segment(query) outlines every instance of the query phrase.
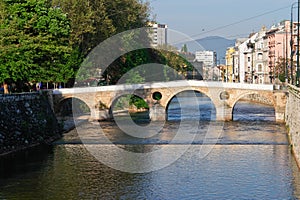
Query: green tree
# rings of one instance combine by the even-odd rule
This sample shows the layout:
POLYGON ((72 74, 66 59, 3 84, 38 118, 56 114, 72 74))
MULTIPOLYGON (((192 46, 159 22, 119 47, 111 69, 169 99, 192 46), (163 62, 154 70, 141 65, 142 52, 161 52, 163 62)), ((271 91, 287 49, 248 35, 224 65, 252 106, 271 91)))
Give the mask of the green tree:
POLYGON ((184 44, 181 50, 181 52, 186 53, 188 52, 188 49, 186 44, 184 44))
MULTIPOLYGON (((286 71, 286 67, 290 65, 290 61, 288 58, 287 60, 284 58, 280 57, 276 63, 275 69, 274 73, 275 71, 274 75, 277 80, 278 77, 281 82, 285 82, 286 71)), ((288 77, 290 77, 290 72, 288 72, 289 70, 286 72, 288 73, 288 77)), ((295 69, 295 65, 294 68, 295 69)), ((294 71, 295 74, 295 70, 294 71)))
POLYGON ((65 82, 74 75, 73 68, 74 60, 78 59, 71 56, 77 55, 69 44, 70 25, 67 16, 58 8, 54 8, 45 0, 1 0, 0 6, 2 11, 0 21, 1 26, 0 33, 0 81, 10 78, 14 81, 33 82, 37 82, 41 81, 48 82, 65 82))
POLYGON ((134 51, 128 53, 120 57, 108 67, 104 73, 104 77, 106 77, 106 84, 116 84, 124 74, 129 73, 128 82, 135 83, 147 82, 151 81, 168 81, 181 79, 187 75, 187 71, 192 71, 193 67, 184 57, 178 54, 174 47, 167 47, 169 48, 164 50, 150 49, 141 49, 134 51), (155 63, 160 65, 149 65, 149 68, 143 67, 133 72, 129 72, 132 69, 139 66, 148 64, 151 63, 155 63), (140 77, 144 77, 143 79, 140 77))
POLYGON ((67 14, 71 21, 71 36, 70 40, 73 46, 77 46, 85 58, 91 50, 104 40, 111 36, 124 31, 145 26, 148 20, 149 12, 149 5, 138 0, 97 0, 93 1, 89 0, 53 0, 51 5, 60 7, 67 14))
MULTIPOLYGON (((82 59, 80 61, 84 67, 78 68, 77 76, 76 79, 80 81, 85 80, 94 76, 95 76, 95 68, 101 65, 101 63, 89 58, 84 60, 90 53, 95 47, 106 39, 118 33, 129 30, 146 26, 149 14, 149 5, 139 0, 117 0, 113 1, 109 0, 97 0, 93 1, 89 0, 53 0, 52 5, 61 8, 66 13, 68 13, 71 25, 71 34, 70 41, 73 47, 78 48, 82 59)), ((128 71, 128 64, 127 66, 122 62, 114 62, 115 68, 113 66, 109 74, 105 74, 106 82, 115 82, 110 79, 116 79, 121 74, 128 71)), ((124 38, 125 43, 121 45, 126 46, 126 41, 133 41, 132 38, 124 38)), ((114 51, 114 49, 110 50, 108 46, 107 51, 114 51)))

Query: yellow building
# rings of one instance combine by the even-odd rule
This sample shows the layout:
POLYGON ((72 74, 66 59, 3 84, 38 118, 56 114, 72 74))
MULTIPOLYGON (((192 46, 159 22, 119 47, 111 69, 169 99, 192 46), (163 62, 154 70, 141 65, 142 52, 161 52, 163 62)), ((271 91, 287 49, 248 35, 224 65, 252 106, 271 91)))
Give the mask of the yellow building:
POLYGON ((234 70, 234 57, 233 57, 235 52, 235 48, 233 47, 228 47, 226 51, 226 55, 225 59, 226 59, 225 69, 223 69, 223 76, 225 76, 221 79, 226 82, 233 82, 234 72, 233 74, 234 70))
POLYGON ((220 80, 223 82, 227 81, 225 80, 226 74, 226 65, 221 64, 217 67, 219 68, 220 76, 220 80))

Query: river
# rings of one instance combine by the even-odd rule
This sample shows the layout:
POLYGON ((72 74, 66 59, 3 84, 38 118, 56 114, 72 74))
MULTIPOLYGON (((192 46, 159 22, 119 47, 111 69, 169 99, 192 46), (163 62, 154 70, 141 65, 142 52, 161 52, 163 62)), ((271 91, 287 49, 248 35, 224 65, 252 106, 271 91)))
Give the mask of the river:
MULTIPOLYGON (((237 104, 234 109, 234 121, 221 123, 207 121, 215 118, 215 111, 210 101, 204 97, 199 97, 200 115, 189 109, 189 103, 183 105, 188 112, 181 112, 176 99, 170 104, 168 114, 169 121, 165 123, 158 134, 145 138, 136 138, 124 133, 114 122, 88 123, 82 124, 80 130, 86 130, 83 135, 74 130, 65 134, 63 138, 49 147, 40 147, 0 159, 0 199, 152 199, 156 200, 165 199, 179 200, 184 199, 300 199, 300 173, 291 153, 284 124, 274 123, 274 109, 269 106, 242 101, 237 104), (148 162, 147 158, 129 169, 144 169, 149 171, 143 173, 136 173, 124 172, 107 166, 94 157, 89 148, 93 147, 102 155, 111 160, 130 164, 131 157, 121 156, 113 151, 116 146, 121 149, 132 152, 144 153, 153 152, 159 149, 165 149, 167 153, 163 153, 154 160, 148 162), (151 167, 159 161, 163 162, 173 156, 178 149, 185 149, 181 156, 157 170, 151 167), (210 126, 221 126, 222 130, 221 134, 211 134, 210 126), (177 132, 183 122, 183 137, 176 137, 177 132), (197 129, 189 130, 195 120, 197 124, 197 129), (210 149, 207 153, 203 154, 203 147, 210 149), (101 126, 102 134, 98 134, 99 125, 101 126), (192 140, 186 139, 193 135, 192 140), (84 141, 85 145, 80 142, 84 141)), ((138 115, 133 116, 140 126, 147 128, 147 119, 138 115)), ((190 98, 182 96, 181 102, 188 102, 190 98)))

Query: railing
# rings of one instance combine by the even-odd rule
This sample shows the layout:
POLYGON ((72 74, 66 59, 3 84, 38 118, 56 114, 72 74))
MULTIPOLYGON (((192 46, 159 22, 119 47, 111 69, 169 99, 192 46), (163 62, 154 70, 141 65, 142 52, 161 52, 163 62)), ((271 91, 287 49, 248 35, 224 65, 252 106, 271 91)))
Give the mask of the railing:
POLYGON ((299 98, 300 100, 300 89, 293 85, 290 85, 290 83, 287 87, 289 92, 293 94, 299 98))

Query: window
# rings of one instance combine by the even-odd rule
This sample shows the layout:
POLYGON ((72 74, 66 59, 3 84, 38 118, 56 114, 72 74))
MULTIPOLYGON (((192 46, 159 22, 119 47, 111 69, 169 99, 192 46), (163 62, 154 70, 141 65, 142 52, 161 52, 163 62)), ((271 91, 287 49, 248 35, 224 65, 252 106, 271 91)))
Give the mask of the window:
POLYGON ((263 54, 262 53, 258 53, 258 59, 261 60, 263 59, 263 54))
POLYGON ((249 56, 248 58, 248 62, 250 62, 251 58, 249 56))
POLYGON ((258 72, 262 72, 262 65, 260 63, 258 66, 258 72))

